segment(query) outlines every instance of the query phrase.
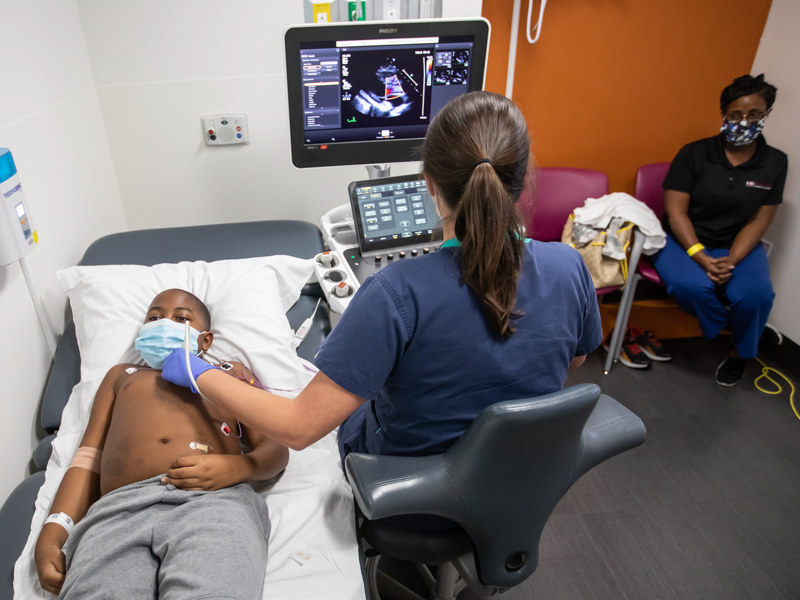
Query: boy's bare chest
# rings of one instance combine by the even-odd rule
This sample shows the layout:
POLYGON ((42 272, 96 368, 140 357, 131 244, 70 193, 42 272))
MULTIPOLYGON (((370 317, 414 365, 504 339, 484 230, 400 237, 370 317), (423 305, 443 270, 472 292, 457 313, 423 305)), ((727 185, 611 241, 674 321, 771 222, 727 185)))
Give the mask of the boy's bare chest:
POLYGON ((195 432, 222 442, 222 446, 230 446, 229 452, 238 452, 238 443, 233 436, 225 436, 222 432, 224 424, 236 431, 236 421, 231 415, 188 390, 165 381, 160 376, 160 372, 143 369, 131 374, 125 374, 117 389, 112 418, 112 428, 131 433, 135 433, 141 438, 190 435, 195 432))

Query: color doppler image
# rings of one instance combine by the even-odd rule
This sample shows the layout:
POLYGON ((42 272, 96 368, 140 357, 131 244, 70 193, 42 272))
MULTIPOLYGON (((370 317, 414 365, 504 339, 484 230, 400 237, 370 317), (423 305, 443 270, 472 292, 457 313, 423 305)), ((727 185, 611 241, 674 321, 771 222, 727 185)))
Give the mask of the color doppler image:
POLYGON ((411 50, 392 50, 391 56, 376 52, 350 52, 342 56, 343 78, 342 128, 387 125, 390 120, 393 126, 419 123, 428 119, 430 106, 430 95, 426 77, 430 61, 430 53, 411 50))

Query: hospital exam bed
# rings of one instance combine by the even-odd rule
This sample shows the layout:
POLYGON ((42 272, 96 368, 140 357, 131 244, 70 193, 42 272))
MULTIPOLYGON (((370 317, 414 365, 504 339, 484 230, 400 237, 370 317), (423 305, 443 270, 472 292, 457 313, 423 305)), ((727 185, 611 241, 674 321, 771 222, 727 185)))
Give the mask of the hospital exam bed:
MULTIPOLYGON (((313 257, 323 249, 320 231, 315 225, 300 221, 263 221, 135 231, 114 234, 98 239, 88 248, 80 265, 131 264, 150 266, 160 263, 175 263, 183 261, 212 261, 284 254, 306 259, 313 257)), ((0 510, 0 598, 12 598, 14 565, 28 538, 37 492, 44 481, 44 475, 51 451, 51 443, 59 427, 62 413, 73 387, 80 381, 80 356, 71 316, 67 321, 44 392, 41 408, 41 426, 48 433, 35 450, 33 460, 35 472, 15 489, 0 510)), ((331 328, 327 305, 321 302, 311 329, 297 351, 298 355, 310 361, 331 328)), ((305 286, 298 301, 286 314, 290 324, 294 330, 313 312, 321 293, 320 285, 313 283, 305 286)))

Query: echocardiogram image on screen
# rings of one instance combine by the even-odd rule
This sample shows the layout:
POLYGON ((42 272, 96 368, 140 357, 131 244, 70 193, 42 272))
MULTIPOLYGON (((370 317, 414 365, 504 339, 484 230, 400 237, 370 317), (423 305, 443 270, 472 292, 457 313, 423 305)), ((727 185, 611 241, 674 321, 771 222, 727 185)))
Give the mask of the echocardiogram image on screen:
POLYGON ((432 60, 432 51, 421 49, 411 50, 394 48, 387 52, 379 50, 342 52, 342 126, 346 129, 368 126, 398 125, 426 123, 430 116, 431 95, 427 76, 432 60))
POLYGON ((305 144, 314 146, 362 141, 422 138, 432 117, 452 98, 468 91, 472 44, 470 40, 447 40, 433 38, 408 38, 391 43, 374 40, 339 41, 328 44, 305 44, 300 50, 300 58, 305 144))

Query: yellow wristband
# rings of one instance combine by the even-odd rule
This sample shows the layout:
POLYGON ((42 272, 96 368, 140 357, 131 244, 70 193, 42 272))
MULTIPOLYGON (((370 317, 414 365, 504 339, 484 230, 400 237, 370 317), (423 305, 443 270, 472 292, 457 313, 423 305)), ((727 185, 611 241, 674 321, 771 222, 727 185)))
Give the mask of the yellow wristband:
POLYGON ((700 243, 696 243, 696 244, 687 249, 686 251, 689 257, 691 257, 698 252, 706 248, 705 247, 704 245, 700 243))

